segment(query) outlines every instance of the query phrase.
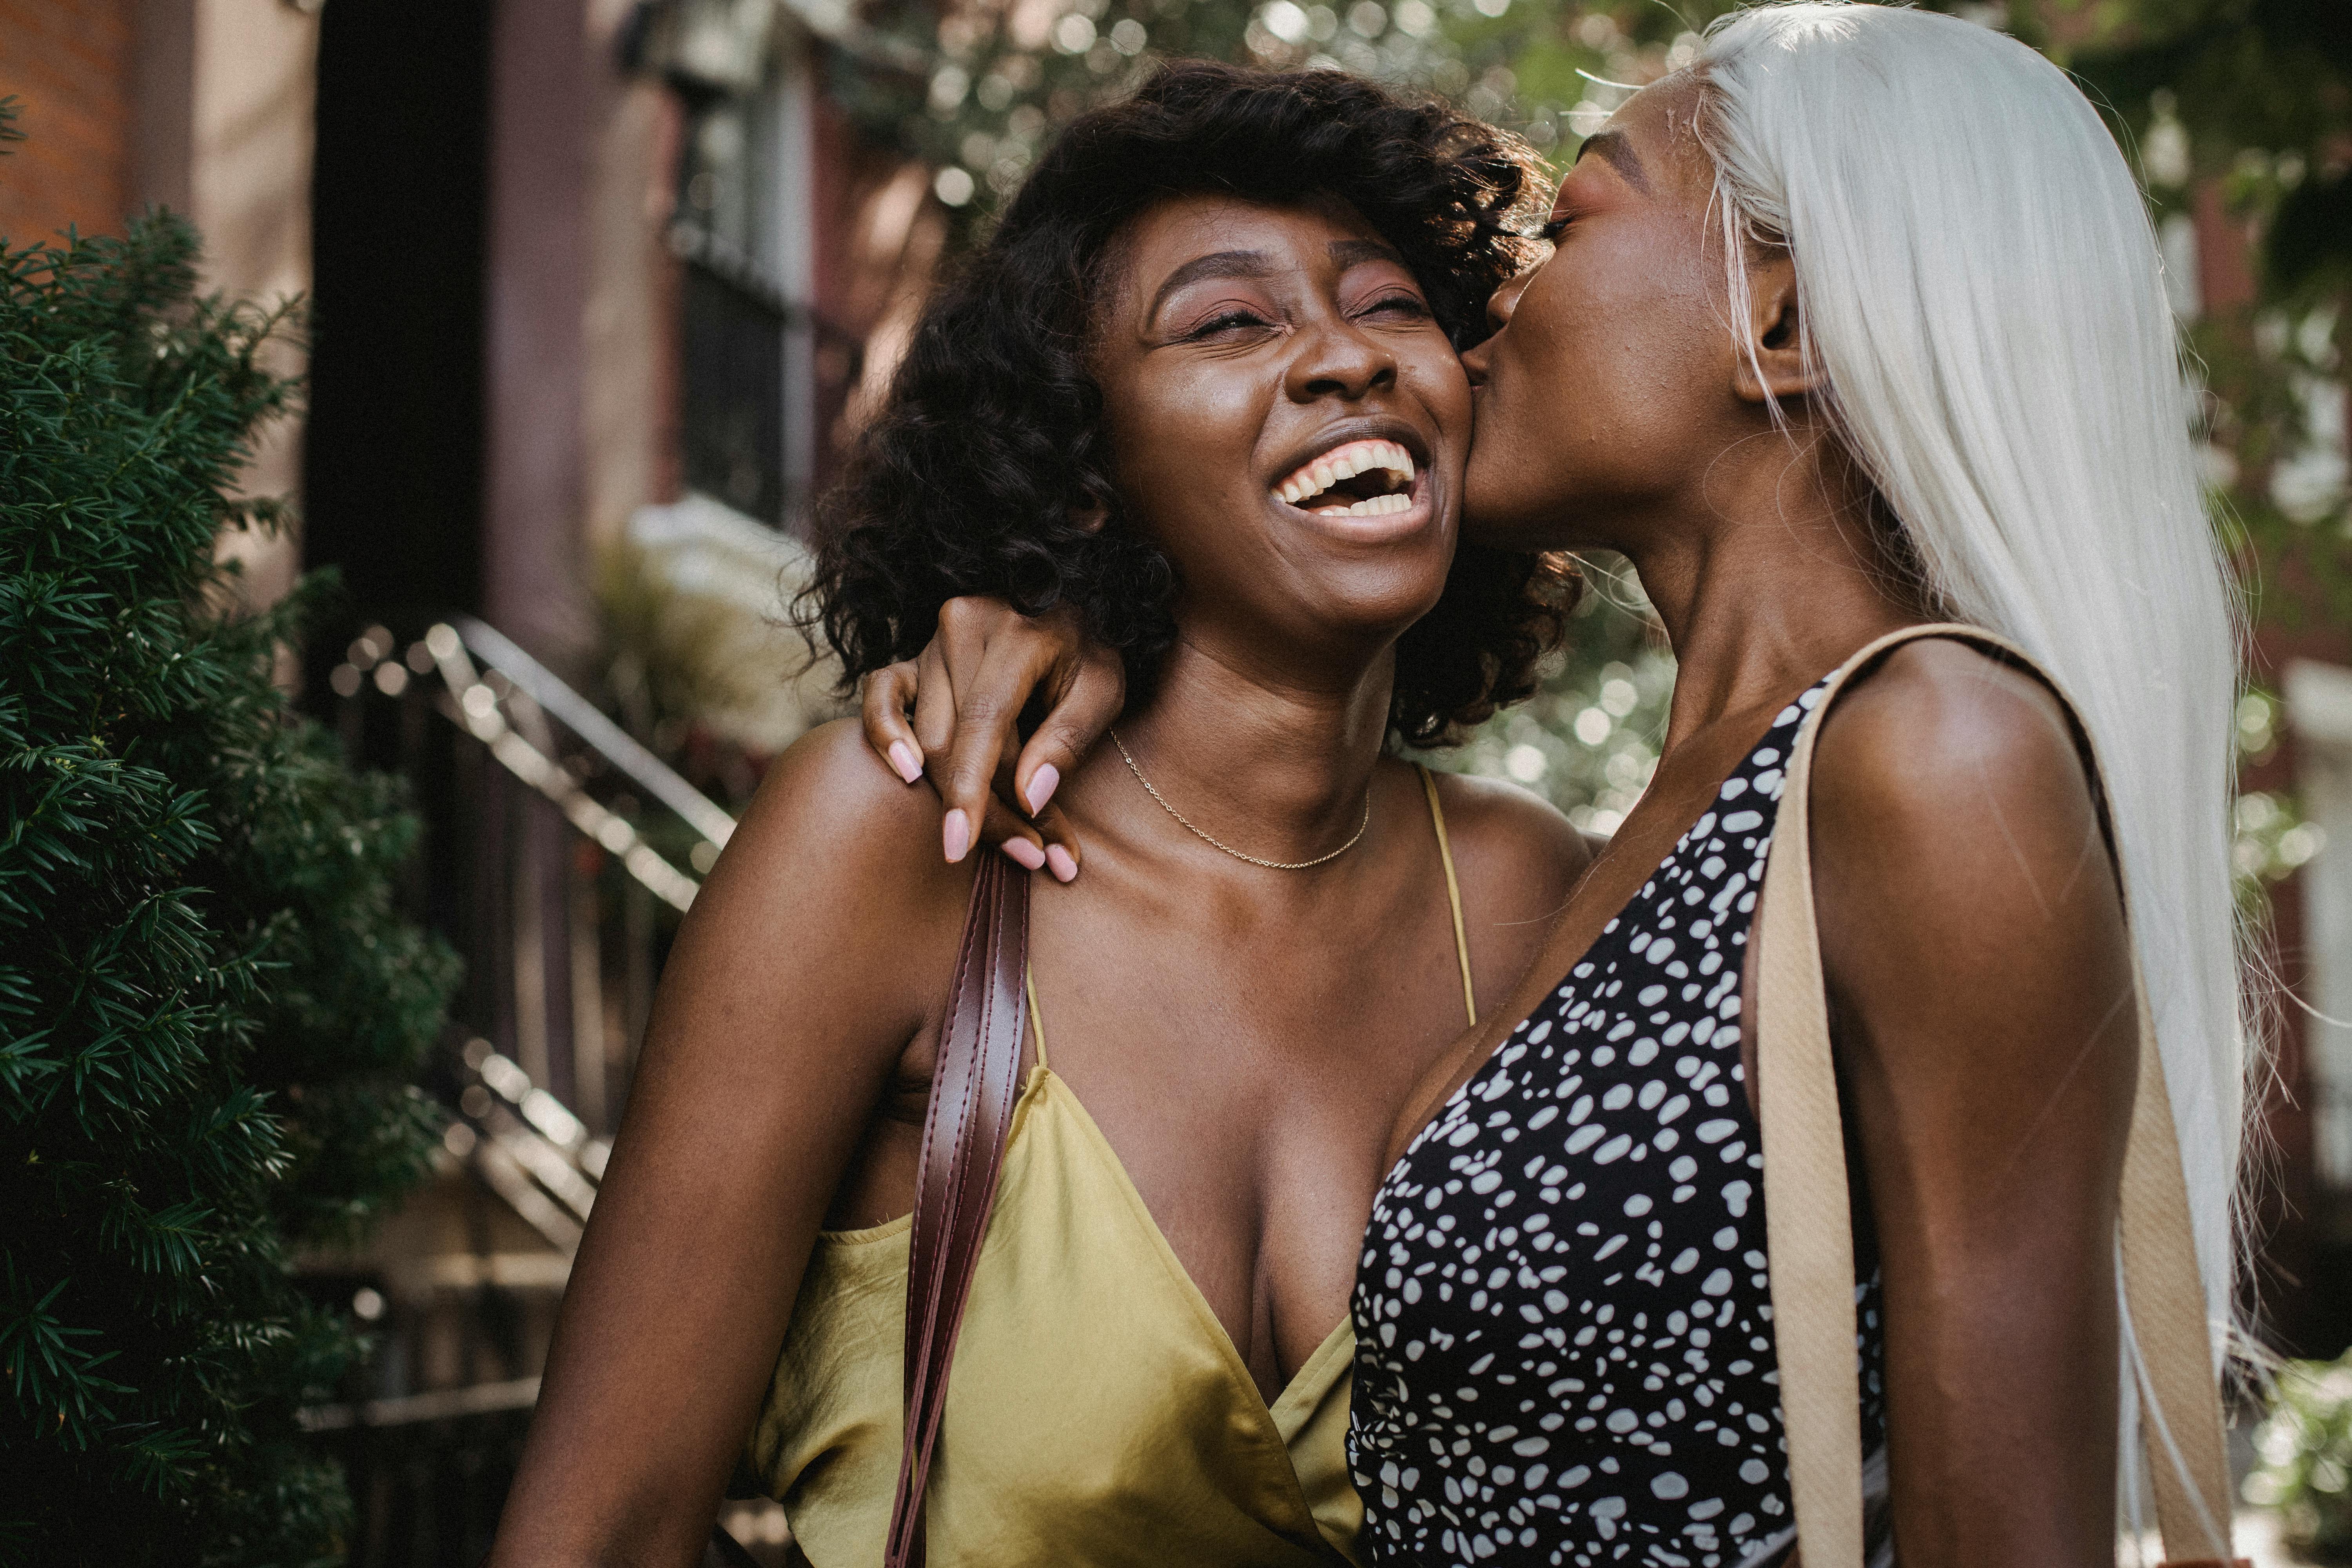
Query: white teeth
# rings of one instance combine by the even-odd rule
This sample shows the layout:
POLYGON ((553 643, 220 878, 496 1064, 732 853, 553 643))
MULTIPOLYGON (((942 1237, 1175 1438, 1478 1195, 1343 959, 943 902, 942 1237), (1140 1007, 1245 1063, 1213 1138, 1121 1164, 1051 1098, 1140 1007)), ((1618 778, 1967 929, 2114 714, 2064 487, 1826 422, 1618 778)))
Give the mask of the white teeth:
POLYGON ((1366 517, 1393 514, 1409 510, 1413 503, 1409 497, 1402 494, 1390 494, 1358 501, 1345 507, 1315 508, 1315 515, 1329 517, 1366 517))
POLYGON ((1374 439, 1349 443, 1319 457, 1282 481, 1274 491, 1284 501, 1297 506, 1335 485, 1377 468, 1388 471, 1399 492, 1341 507, 1314 508, 1321 515, 1377 515, 1410 509, 1409 492, 1417 473, 1412 455, 1395 442, 1374 439), (1396 503, 1374 506, 1375 501, 1396 503))

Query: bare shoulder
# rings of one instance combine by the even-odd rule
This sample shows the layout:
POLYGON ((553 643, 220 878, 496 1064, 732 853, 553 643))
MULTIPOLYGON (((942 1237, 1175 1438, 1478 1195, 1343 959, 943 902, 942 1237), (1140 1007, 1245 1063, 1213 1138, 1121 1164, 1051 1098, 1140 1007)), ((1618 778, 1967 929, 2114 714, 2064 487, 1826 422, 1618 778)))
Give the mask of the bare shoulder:
POLYGON ((2092 786, 2065 710, 2055 693, 2037 677, 1958 641, 1941 639, 1904 645, 1843 693, 1822 727, 1813 771, 1812 810, 1819 832, 1829 837, 1853 831, 1891 837, 1930 856, 1941 846, 1983 845, 1979 832, 1991 832, 2017 845, 2042 839, 2074 847, 2097 830, 2092 786))
POLYGON ((1592 851, 1588 841, 1556 806, 1529 791, 1507 781, 1451 773, 1433 773, 1467 911, 1484 911, 1496 920, 1516 921, 1543 918, 1557 910, 1591 863, 1592 851))
MULTIPOLYGON (((2018 1016, 2034 1015, 2054 1028, 2075 999, 2096 995, 2099 1009, 2129 988, 2128 935, 2087 772, 2063 705, 2041 679, 1964 645, 1948 641, 1905 646, 1842 699, 1824 722, 1811 784, 1814 881, 1823 946, 1833 985, 1865 1010, 1895 1017, 1930 1005, 1947 1017, 1969 1016, 1961 996, 2000 997, 2018 1016)), ((1925 1027, 1877 1038, 1942 1039, 1937 1030, 1925 1027)))
POLYGON ((932 994, 926 950, 950 942, 971 887, 971 865, 947 866, 940 849, 941 805, 929 787, 904 784, 871 752, 855 721, 844 719, 812 731, 776 760, 694 902, 671 964, 695 971, 786 976, 814 960, 844 980, 873 971, 860 989, 876 1001, 904 989, 909 1006, 932 994))
POLYGON ((719 866, 731 858, 761 858, 808 842, 824 842, 843 859, 843 869, 882 875, 896 870, 895 883, 920 882, 935 865, 945 865, 939 847, 942 805, 930 787, 903 783, 866 743, 856 720, 845 717, 812 729, 771 764, 719 866))

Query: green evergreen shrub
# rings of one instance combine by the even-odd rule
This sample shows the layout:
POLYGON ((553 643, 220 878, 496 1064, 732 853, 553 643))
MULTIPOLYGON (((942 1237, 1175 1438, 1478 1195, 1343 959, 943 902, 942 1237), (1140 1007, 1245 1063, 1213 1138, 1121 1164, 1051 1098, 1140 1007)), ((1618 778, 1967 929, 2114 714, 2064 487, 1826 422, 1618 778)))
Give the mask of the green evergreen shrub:
POLYGON ((407 1081, 436 1032, 456 973, 452 953, 398 916, 393 881, 418 831, 393 781, 348 770, 329 735, 290 711, 270 677, 309 594, 262 616, 239 615, 213 551, 222 527, 282 527, 278 506, 229 499, 257 424, 289 411, 297 390, 262 363, 280 316, 194 296, 194 233, 161 214, 112 238, 0 253, 0 1563, 296 1564, 341 1561, 352 1510, 339 1470, 297 1428, 296 1408, 328 1394, 359 1342, 344 1317, 307 1305, 289 1270, 291 1249, 361 1228, 424 1171, 438 1118, 407 1081))

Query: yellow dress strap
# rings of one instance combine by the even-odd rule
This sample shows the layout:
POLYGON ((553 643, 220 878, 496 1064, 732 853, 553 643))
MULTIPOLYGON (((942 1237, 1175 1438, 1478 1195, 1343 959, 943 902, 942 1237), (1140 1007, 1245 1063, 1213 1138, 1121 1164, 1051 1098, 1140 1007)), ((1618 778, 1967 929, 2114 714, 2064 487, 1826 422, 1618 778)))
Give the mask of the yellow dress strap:
POLYGON ((1024 962, 1024 981, 1027 1002, 1027 1014, 1036 1047, 1036 1066, 1041 1068, 1048 1068, 1045 1028, 1034 989, 1034 970, 1024 962))
MULTIPOLYGON (((1457 879, 1439 794, 1432 772, 1425 766, 1416 763, 1425 792, 1441 855, 1465 1004, 1469 1023, 1475 1026, 1478 1021, 1472 972, 1457 879)), ((1034 1016, 1034 999, 1031 1009, 1034 1016)))

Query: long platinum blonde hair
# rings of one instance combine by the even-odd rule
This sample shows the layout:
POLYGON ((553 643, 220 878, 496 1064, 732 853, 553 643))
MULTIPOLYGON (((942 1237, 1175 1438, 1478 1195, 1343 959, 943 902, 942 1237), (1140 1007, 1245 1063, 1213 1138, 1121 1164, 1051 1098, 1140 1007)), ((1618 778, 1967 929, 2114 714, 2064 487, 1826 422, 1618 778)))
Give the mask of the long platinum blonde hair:
MULTIPOLYGON (((2231 576, 2207 509, 2192 421, 2195 389, 2164 287, 2158 242, 2132 170, 2096 111, 2060 69, 2016 39, 1948 16, 1885 5, 1809 0, 1744 8, 1712 26, 1696 60, 1701 136, 1714 163, 1737 321, 1747 321, 1747 253, 1757 242, 1788 247, 1798 280, 1804 347, 1827 391, 1822 407, 1898 523, 1940 612, 2007 636, 2048 668, 2077 703, 2101 764, 2179 1140, 2218 1356, 2231 1319, 2234 1212, 2249 1059, 2229 829, 2241 630, 2231 576)), ((2126 1376, 2123 1434, 2133 1431, 2135 1378, 2126 1376)))

